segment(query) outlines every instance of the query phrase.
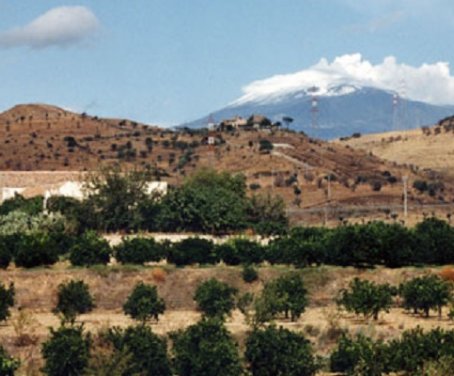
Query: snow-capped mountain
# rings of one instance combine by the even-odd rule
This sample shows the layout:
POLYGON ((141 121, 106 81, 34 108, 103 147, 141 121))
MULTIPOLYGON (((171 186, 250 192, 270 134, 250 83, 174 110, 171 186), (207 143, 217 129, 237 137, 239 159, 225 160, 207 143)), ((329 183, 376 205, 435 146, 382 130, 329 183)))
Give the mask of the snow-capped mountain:
MULTIPOLYGON (((407 129, 435 123, 442 118, 454 114, 454 78, 450 74, 448 65, 444 63, 414 67, 397 63, 393 57, 386 58, 381 64, 374 65, 364 59, 358 54, 341 56, 329 64, 325 59, 306 70, 286 75, 279 75, 252 83, 243 88, 243 95, 225 107, 210 114, 217 121, 237 116, 248 117, 252 114, 262 114, 275 121, 280 121, 284 115, 293 118, 292 128, 322 138, 332 138, 349 135, 356 132, 364 133, 381 132, 396 129, 407 129)), ((186 125, 193 126, 205 126, 208 116, 186 125)))

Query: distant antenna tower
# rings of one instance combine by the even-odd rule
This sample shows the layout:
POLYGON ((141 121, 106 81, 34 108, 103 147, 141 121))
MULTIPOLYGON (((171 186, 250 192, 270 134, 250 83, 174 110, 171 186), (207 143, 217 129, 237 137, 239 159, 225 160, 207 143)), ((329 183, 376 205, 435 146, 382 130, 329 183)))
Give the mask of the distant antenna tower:
POLYGON ((392 119, 392 129, 395 131, 399 130, 400 126, 399 121, 400 123, 399 114, 399 106, 400 100, 398 92, 393 94, 392 105, 393 112, 392 114, 393 118, 392 119))
POLYGON ((319 100, 317 96, 313 95, 311 101, 311 115, 312 123, 311 125, 313 130, 319 129, 318 128, 318 119, 319 109, 318 105, 319 100))
POLYGON ((405 79, 402 79, 399 83, 399 95, 401 100, 400 101, 400 114, 401 126, 403 130, 407 129, 407 118, 406 97, 407 87, 405 79))

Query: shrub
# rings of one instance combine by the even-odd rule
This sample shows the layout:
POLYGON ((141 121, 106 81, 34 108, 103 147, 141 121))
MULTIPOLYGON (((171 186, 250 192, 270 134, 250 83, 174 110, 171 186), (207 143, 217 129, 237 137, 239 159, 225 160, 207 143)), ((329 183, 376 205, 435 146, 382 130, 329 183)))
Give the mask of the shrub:
POLYGON ((126 362, 124 375, 138 375, 161 376, 172 376, 169 360, 167 356, 167 348, 166 341, 153 333, 149 327, 142 325, 133 327, 129 327, 125 329, 115 328, 109 330, 107 337, 117 351, 125 353, 128 355, 126 362))
POLYGON ((225 315, 229 315, 231 311, 235 306, 235 297, 237 290, 227 284, 214 279, 204 282, 197 287, 194 298, 197 303, 199 310, 202 311, 205 316, 210 317, 216 317, 223 318, 225 315))
POLYGON ((429 275, 421 277, 417 277, 400 285, 399 292, 404 301, 403 304, 406 309, 412 309, 416 314, 421 309, 427 318, 428 318, 430 309, 437 309, 440 317, 441 315, 442 307, 448 303, 450 296, 450 290, 449 285, 438 276, 434 275, 429 275))
POLYGON ((215 245, 215 252, 218 258, 222 260, 225 264, 230 265, 237 265, 241 264, 241 259, 238 253, 236 248, 234 247, 232 243, 221 243, 223 244, 219 244, 215 245))
POLYGON ((108 242, 104 239, 100 237, 93 231, 87 231, 82 235, 70 249, 70 260, 72 265, 79 266, 88 266, 98 264, 107 264, 110 259, 111 249, 108 242))
POLYGON ((262 262, 265 258, 265 251, 263 247, 259 243, 243 238, 237 238, 232 241, 232 245, 235 249, 235 253, 237 254, 239 259, 241 263, 246 264, 258 264, 262 262))
POLYGON ((161 283, 165 281, 166 279, 167 274, 165 270, 161 268, 154 268, 151 272, 152 277, 154 282, 157 283, 161 283))
POLYGON ((6 269, 9 265, 12 259, 12 253, 8 240, 6 236, 0 236, 0 269, 6 269))
POLYGON ((380 311, 386 311, 388 313, 393 301, 393 296, 397 294, 397 290, 388 284, 378 285, 372 282, 365 280, 361 280, 358 278, 354 278, 350 283, 348 290, 344 289, 340 291, 340 296, 337 301, 337 304, 344 307, 347 311, 366 316, 364 317, 372 316, 374 320, 377 320, 380 311))
POLYGON ((255 329, 249 336, 246 341, 246 348, 245 357, 249 365, 249 369, 253 376, 311 376, 316 374, 317 367, 310 342, 301 334, 292 332, 287 329, 271 326, 264 329, 255 329))
POLYGON ((9 312, 10 307, 14 306, 14 301, 15 293, 14 284, 10 284, 9 288, 7 288, 2 284, 0 282, 0 322, 6 320, 10 315, 10 310, 9 312))
POLYGON ((247 264, 243 266, 242 275, 243 280, 247 283, 251 283, 257 280, 258 278, 258 273, 256 269, 251 265, 249 264, 247 264))
POLYGON ((36 234, 22 235, 18 243, 15 258, 15 262, 16 266, 28 268, 39 266, 44 266, 51 265, 58 261, 58 250, 55 241, 48 235, 44 233, 34 233, 36 234))
POLYGON ((76 375, 81 375, 88 364, 90 347, 90 340, 88 336, 84 335, 82 326, 74 327, 68 327, 62 326, 56 330, 50 329, 51 336, 47 341, 43 343, 42 350, 42 355, 45 362, 43 370, 46 375, 53 376, 76 375))
POLYGON ((124 313, 136 320, 144 322, 153 317, 157 321, 159 316, 165 311, 165 304, 163 299, 158 296, 157 290, 156 286, 147 285, 141 282, 139 282, 134 288, 132 292, 128 297, 123 307, 124 313))
POLYGON ((265 259, 266 253, 264 248, 257 242, 242 238, 238 238, 226 243, 216 245, 215 251, 219 258, 228 265, 251 264, 259 264, 265 259))
POLYGON ((173 333, 171 336, 173 342, 174 364, 176 372, 179 376, 240 376, 242 372, 237 346, 229 334, 227 330, 220 321, 213 319, 203 319, 195 325, 189 326, 186 330, 173 333))
POLYGON ((259 151, 261 152, 268 153, 273 149, 273 145, 269 140, 263 139, 259 141, 259 151))
POLYGON ((151 238, 134 238, 130 239, 126 238, 119 245, 115 247, 115 256, 118 261, 124 264, 128 263, 133 264, 143 264, 147 262, 157 262, 161 260, 165 257, 165 249, 162 245, 151 238))
POLYGON ((424 192, 428 190, 428 185, 426 181, 420 180, 415 180, 413 183, 413 188, 414 188, 420 192, 424 192))
POLYGON ((382 186, 382 183, 379 181, 375 181, 371 183, 372 190, 377 192, 381 190, 382 186))
POLYGON ((9 356, 6 351, 0 343, 0 375, 5 376, 14 376, 16 370, 18 369, 19 365, 19 361, 9 356))
POLYGON ((174 244, 169 251, 167 261, 176 265, 181 266, 195 264, 212 264, 217 263, 218 259, 214 251, 214 246, 212 241, 195 237, 197 238, 188 238, 174 244))
POLYGON ((58 285, 57 300, 57 304, 54 311, 61 313, 65 319, 65 320, 73 322, 77 314, 81 314, 89 312, 94 308, 93 298, 90 294, 88 285, 82 281, 71 281, 58 285))
POLYGON ((442 279, 446 281, 450 281, 454 282, 454 268, 450 267, 445 267, 440 271, 439 275, 442 279))
POLYGON ((36 215, 42 212, 43 208, 43 200, 44 200, 42 196, 38 196, 27 199, 20 195, 21 194, 17 194, 12 198, 6 199, 0 206, 0 215, 6 215, 14 211, 20 211, 25 213, 30 216, 36 215))

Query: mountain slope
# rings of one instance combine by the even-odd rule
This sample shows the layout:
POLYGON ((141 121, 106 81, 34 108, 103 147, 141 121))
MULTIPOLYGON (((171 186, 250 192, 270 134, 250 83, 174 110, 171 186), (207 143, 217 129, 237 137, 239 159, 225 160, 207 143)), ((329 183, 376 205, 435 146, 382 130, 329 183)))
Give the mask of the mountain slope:
MULTIPOLYGON (((441 118, 454 114, 454 106, 438 106, 416 101, 400 100, 394 111, 393 106, 394 93, 369 87, 359 88, 349 85, 333 87, 329 92, 317 97, 318 103, 318 110, 315 121, 316 127, 312 127, 313 117, 312 109, 313 93, 307 92, 307 90, 299 91, 273 98, 263 99, 256 101, 236 102, 225 108, 214 112, 210 115, 217 121, 236 116, 248 117, 252 114, 262 114, 274 121, 281 121, 283 116, 289 116, 293 118, 292 129, 301 130, 310 135, 326 139, 331 139, 350 135, 357 132, 362 133, 373 133, 389 131, 394 128, 407 129, 435 123, 441 118), (337 96, 331 92, 338 92, 337 96)), ((189 124, 189 126, 206 126, 207 118, 205 117, 189 124)))
MULTIPOLYGON (((434 124, 441 118, 454 114, 454 78, 451 74, 449 64, 444 62, 415 66, 399 63, 392 56, 384 58, 383 62, 374 64, 357 53, 335 58, 332 62, 323 59, 306 69, 293 73, 277 75, 250 83, 242 88, 243 95, 224 108, 212 113, 215 120, 219 122, 226 118, 238 115, 249 117, 252 113, 265 115, 275 121, 280 121, 284 115, 294 118, 293 129, 302 130, 311 135, 327 139, 350 135, 354 133, 370 133, 401 129, 405 129, 434 124), (311 129, 312 119, 313 97, 318 98, 317 129, 311 129)), ((207 116, 189 124, 195 126, 207 126, 207 116)))

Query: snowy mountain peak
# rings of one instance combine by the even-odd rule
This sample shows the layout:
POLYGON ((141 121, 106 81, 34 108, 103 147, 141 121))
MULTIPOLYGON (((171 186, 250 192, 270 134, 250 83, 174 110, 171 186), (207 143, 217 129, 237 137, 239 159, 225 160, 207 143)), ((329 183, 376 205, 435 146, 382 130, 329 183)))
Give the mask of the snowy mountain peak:
POLYGON ((440 62, 432 64, 424 64, 419 67, 414 67, 404 64, 399 64, 394 57, 386 57, 382 63, 374 65, 358 54, 345 55, 335 58, 331 63, 326 59, 322 59, 316 64, 307 69, 294 73, 273 76, 269 78, 253 82, 243 88, 243 95, 228 106, 237 106, 250 103, 267 104, 278 103, 292 96, 298 95, 337 96, 350 94, 362 88, 368 87, 398 93, 404 98, 438 105, 454 103, 454 77, 450 75, 449 63, 440 62))

